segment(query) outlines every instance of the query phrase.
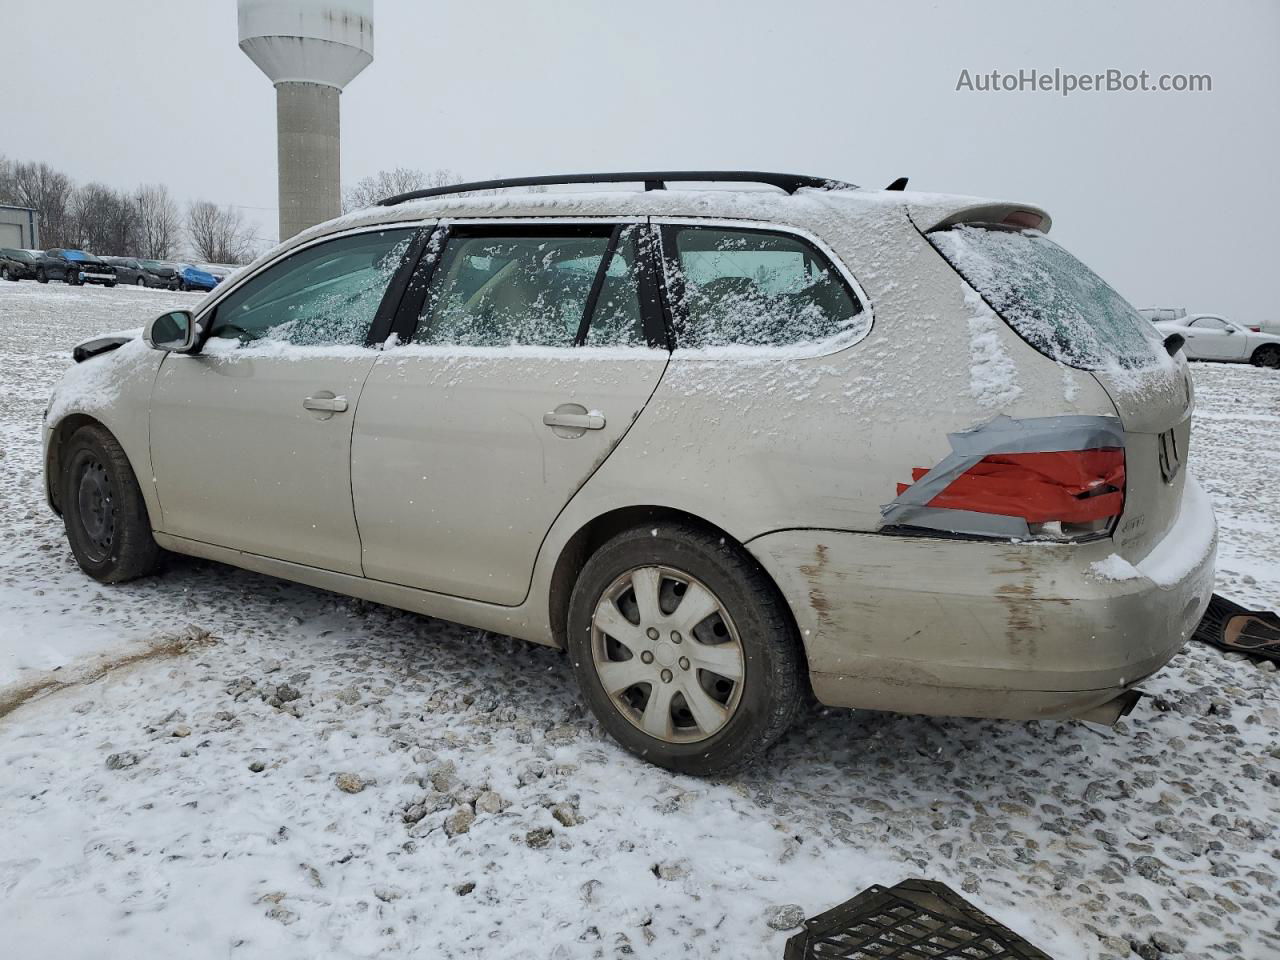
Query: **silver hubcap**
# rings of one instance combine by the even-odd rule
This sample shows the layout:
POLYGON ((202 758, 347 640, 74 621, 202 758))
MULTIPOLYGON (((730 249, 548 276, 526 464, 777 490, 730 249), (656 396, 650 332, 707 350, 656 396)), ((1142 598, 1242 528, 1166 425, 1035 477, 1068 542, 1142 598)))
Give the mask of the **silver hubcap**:
POLYGON ((590 632, 593 662, 602 685, 616 707, 634 726, 655 739, 676 743, 696 742, 712 736, 732 718, 740 702, 744 675, 744 658, 740 638, 727 609, 704 584, 682 571, 666 566, 643 566, 624 573, 605 592, 596 607, 590 632))

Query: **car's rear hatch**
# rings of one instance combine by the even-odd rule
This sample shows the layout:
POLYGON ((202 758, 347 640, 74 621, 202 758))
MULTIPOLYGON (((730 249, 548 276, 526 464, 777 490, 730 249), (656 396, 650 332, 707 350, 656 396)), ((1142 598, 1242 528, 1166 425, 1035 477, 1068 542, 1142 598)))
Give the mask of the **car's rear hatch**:
POLYGON ((1191 379, 1184 358, 1168 354, 1161 334, 1100 277, 1035 227, 1047 226, 1048 219, 1033 209, 992 209, 977 223, 969 216, 951 216, 926 233, 935 247, 1008 325, 1032 348, 1057 363, 1090 373, 1108 393, 1124 432, 1124 506, 1112 533, 1118 554, 1133 564, 1143 559, 1175 523, 1184 485, 1192 403, 1191 379))

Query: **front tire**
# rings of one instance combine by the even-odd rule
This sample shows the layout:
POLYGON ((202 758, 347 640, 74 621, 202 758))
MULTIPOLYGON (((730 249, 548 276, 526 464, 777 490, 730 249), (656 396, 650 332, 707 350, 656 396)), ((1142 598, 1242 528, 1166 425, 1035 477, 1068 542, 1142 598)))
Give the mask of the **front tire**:
POLYGON ((37 269, 36 279, 40 284, 48 284, 48 277, 43 267, 37 269))
POLYGON ((17 279, 12 276, 7 266, 0 266, 0 279, 8 281, 17 279))
POLYGON ((603 726, 622 746, 643 759, 676 772, 701 776, 725 773, 754 761, 787 730, 804 698, 804 666, 798 634, 781 594, 756 561, 725 538, 690 525, 665 523, 626 531, 604 545, 587 560, 572 593, 568 621, 568 650, 585 699, 603 726))
POLYGON ((145 278, 146 277, 140 276, 136 279, 136 286, 145 288, 147 285, 145 278))
POLYGON ((1255 349, 1251 359, 1252 364, 1256 366, 1274 368, 1280 368, 1280 347, 1270 344, 1266 344, 1255 349))
POLYGON ((147 509, 134 473, 122 448, 109 432, 97 425, 82 427, 73 434, 62 454, 61 495, 60 501, 68 540, 79 566, 94 579, 104 583, 120 583, 152 573, 158 568, 162 552, 152 535, 147 509))

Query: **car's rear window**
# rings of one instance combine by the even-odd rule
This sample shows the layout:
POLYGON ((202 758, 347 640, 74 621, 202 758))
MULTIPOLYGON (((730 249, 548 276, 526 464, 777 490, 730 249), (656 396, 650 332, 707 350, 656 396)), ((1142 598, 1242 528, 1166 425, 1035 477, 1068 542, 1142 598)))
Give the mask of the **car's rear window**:
POLYGON ((1041 353, 1067 365, 1083 369, 1136 368, 1158 364, 1162 338, 1155 328, 1112 288, 1082 262, 1038 231, 971 225, 962 225, 930 233, 929 240, 958 272, 1025 341, 1041 353))

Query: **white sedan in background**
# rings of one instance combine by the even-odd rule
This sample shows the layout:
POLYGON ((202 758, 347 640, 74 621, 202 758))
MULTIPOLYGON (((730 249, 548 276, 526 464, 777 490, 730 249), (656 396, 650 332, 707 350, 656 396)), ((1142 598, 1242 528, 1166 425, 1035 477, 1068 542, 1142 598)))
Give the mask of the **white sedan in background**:
POLYGON ((1185 339, 1184 352, 1189 359, 1241 362, 1250 362, 1258 366, 1280 368, 1280 334, 1257 331, 1218 315, 1210 314, 1193 314, 1174 321, 1158 321, 1154 324, 1164 335, 1179 334, 1185 339))

